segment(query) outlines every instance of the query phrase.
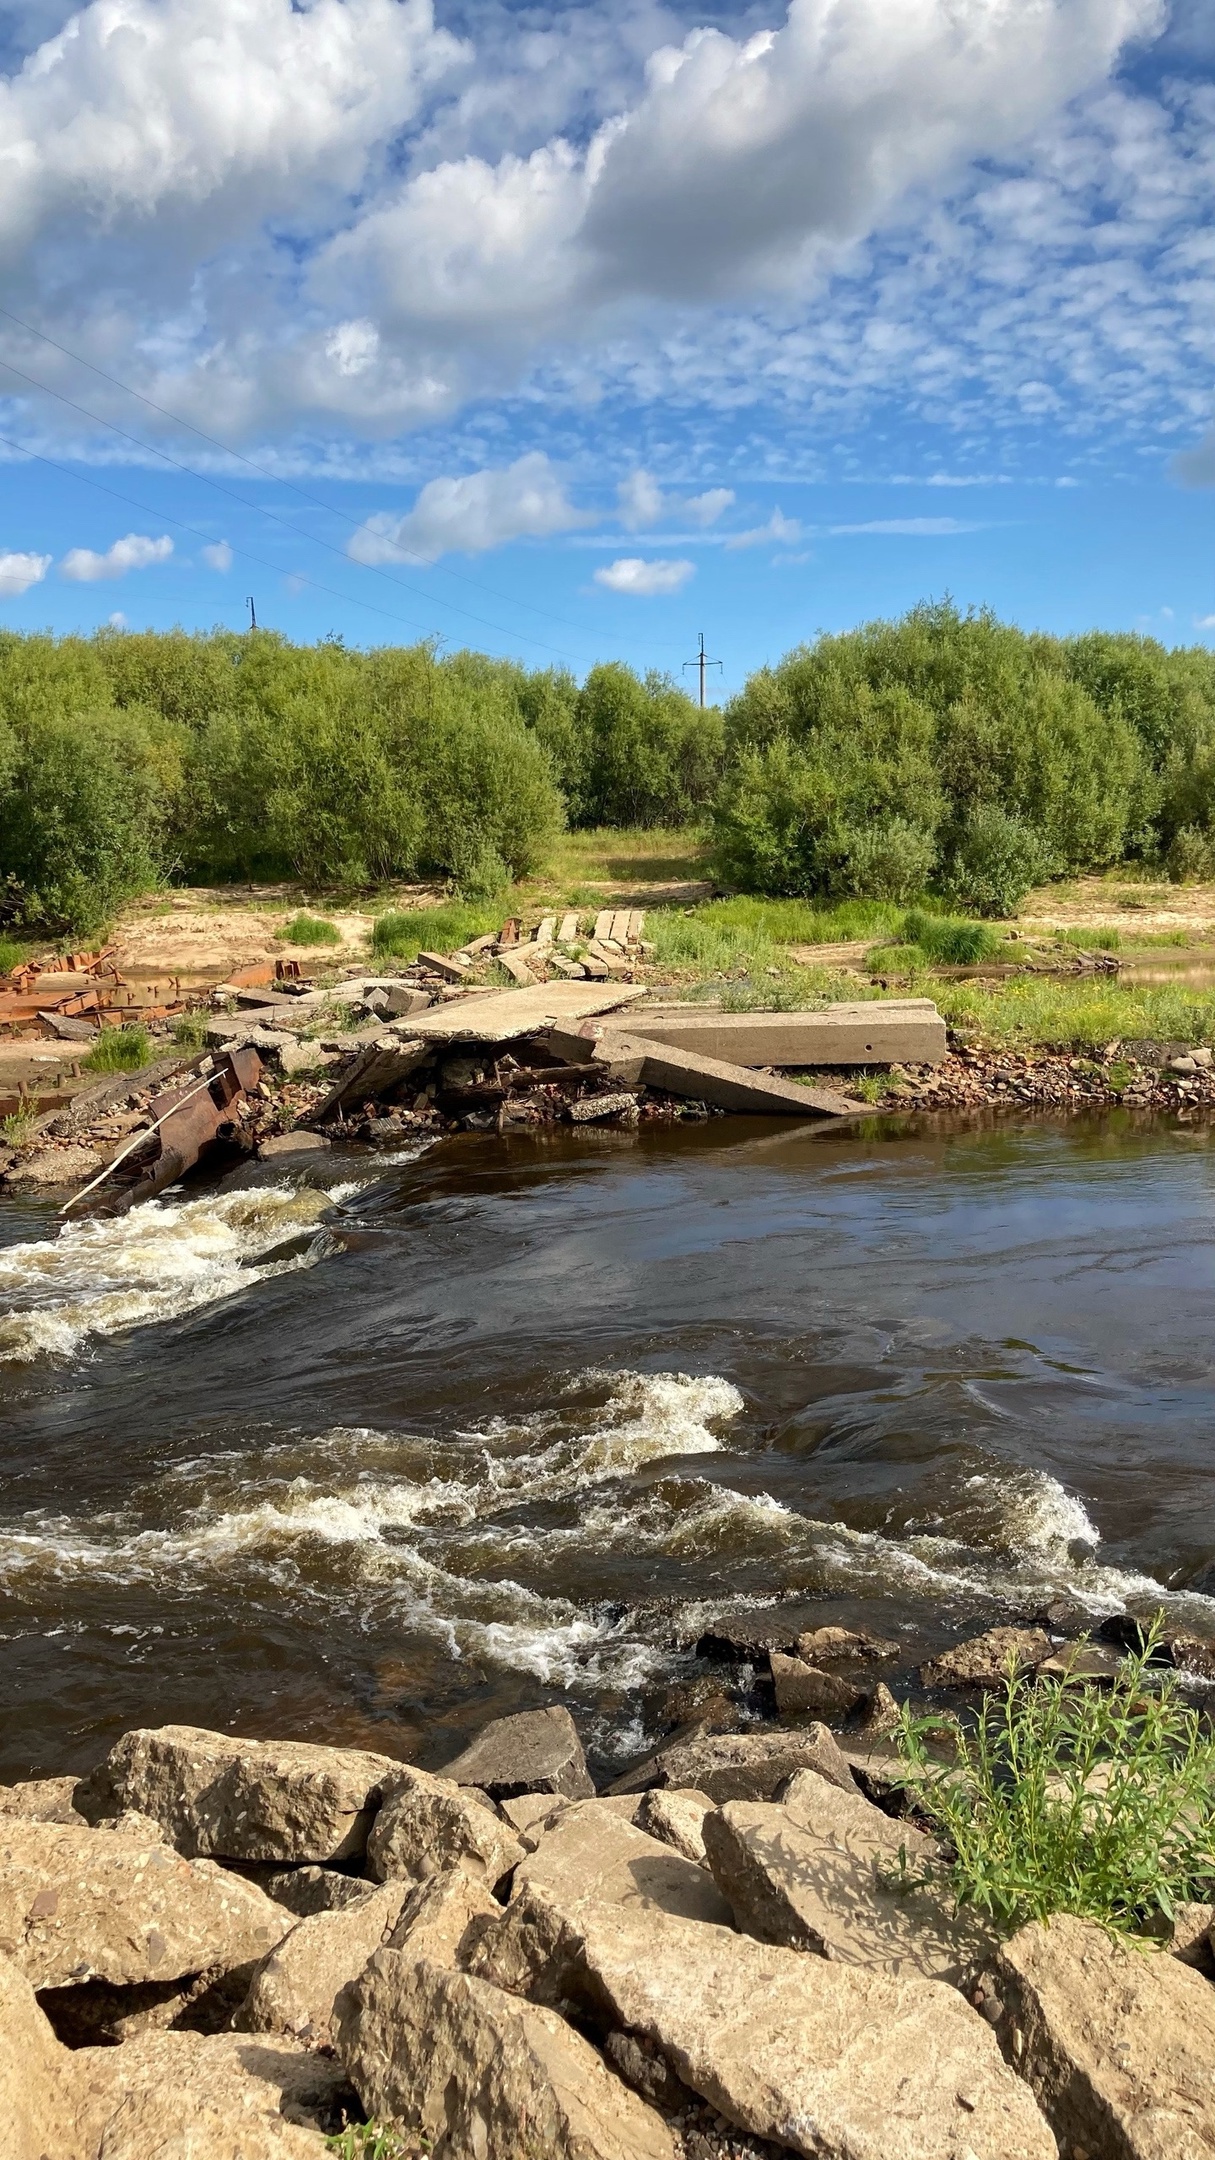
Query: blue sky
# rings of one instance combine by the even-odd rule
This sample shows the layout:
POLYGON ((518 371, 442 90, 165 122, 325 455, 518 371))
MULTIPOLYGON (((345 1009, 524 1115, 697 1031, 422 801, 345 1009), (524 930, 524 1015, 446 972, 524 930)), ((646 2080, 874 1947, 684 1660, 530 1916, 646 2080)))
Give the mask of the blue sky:
POLYGON ((74 15, 57 0, 0 7, 0 620, 16 628, 241 624, 251 592, 261 621, 304 639, 336 632, 359 645, 427 636, 578 670, 612 655, 678 673, 703 629, 724 690, 801 639, 944 592, 1045 628, 1137 627, 1175 643, 1215 637, 1215 8, 1200 0, 815 0, 712 10, 628 0, 555 8, 392 0, 94 0, 74 15))

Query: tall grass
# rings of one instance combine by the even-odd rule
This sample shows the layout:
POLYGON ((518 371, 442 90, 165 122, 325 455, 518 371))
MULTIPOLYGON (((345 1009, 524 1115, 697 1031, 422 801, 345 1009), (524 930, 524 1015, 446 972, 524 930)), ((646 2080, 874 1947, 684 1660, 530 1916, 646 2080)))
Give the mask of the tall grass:
POLYGON ((372 930, 372 948, 377 955, 414 961, 421 950, 435 950, 446 953, 457 949, 466 941, 499 929, 509 913, 509 905, 454 901, 436 906, 411 910, 391 910, 377 918, 372 930))
POLYGON ((150 1062, 151 1050, 149 1038, 144 1028, 138 1024, 103 1030, 95 1045, 81 1063, 87 1070, 99 1073, 133 1071, 150 1062))
POLYGON ((280 941, 299 947, 332 946, 340 944, 342 935, 336 924, 328 919, 315 916, 302 911, 281 926, 276 934, 280 941))
POLYGON ((980 980, 944 982, 927 974, 912 977, 914 993, 932 996, 949 1024, 994 1044, 1082 1051, 1116 1041, 1215 1042, 1215 995, 1177 985, 1126 985, 1114 976, 1024 976, 991 983, 980 980))
POLYGON ((952 1852, 952 1889, 959 1903, 986 1913, 1003 1931, 1068 1912, 1125 1933, 1148 1932, 1159 1917, 1169 1924, 1178 1902, 1209 1900, 1215 1887, 1215 1738, 1153 1663, 1162 1633, 1158 1622, 1107 1688, 1052 1679, 1025 1684, 1010 1672, 1003 1689, 986 1696, 972 1726, 960 1728, 956 1761, 942 1769, 928 1751, 940 1717, 916 1717, 905 1706, 897 1742, 912 1770, 916 1801, 937 1821, 952 1852))

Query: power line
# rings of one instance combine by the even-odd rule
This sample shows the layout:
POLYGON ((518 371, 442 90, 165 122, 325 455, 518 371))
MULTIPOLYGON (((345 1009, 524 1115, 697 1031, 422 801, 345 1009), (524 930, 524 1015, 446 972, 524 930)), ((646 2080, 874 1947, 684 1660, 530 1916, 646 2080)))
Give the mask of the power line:
MULTIPOLYGON (((248 466, 252 470, 276 484, 290 490, 306 502, 356 529, 360 527, 360 521, 336 506, 316 497, 293 481, 287 479, 219 439, 212 437, 192 423, 161 405, 130 385, 125 383, 83 356, 78 355, 45 332, 19 318, 10 310, 0 307, 0 315, 30 335, 39 338, 79 366, 85 367, 113 386, 173 423, 185 429, 210 446, 248 466)), ((441 575, 447 576, 468 586, 531 612, 585 634, 586 626, 576 623, 549 610, 504 594, 484 585, 483 581, 472 579, 466 574, 448 568, 440 563, 428 564, 425 558, 405 549, 404 554, 419 565, 438 570, 441 575)), ((61 394, 38 382, 36 378, 27 375, 23 378, 53 397, 61 394)), ((76 406, 85 416, 94 420, 95 424, 112 425, 82 407, 76 406)), ((139 442, 139 438, 126 437, 153 454, 166 455, 153 446, 139 442)), ((192 468, 181 466, 182 471, 191 472, 193 477, 206 480, 207 476, 193 472, 192 468)), ((13 373, 23 373, 7 361, 2 364, 11 367, 13 373)), ((373 565, 359 565, 363 568, 377 568, 373 565)), ((247 507, 259 508, 259 506, 246 504, 247 507)), ((239 502, 245 498, 234 497, 239 502)), ((404 584, 401 580, 390 581, 404 584)), ((62 400, 70 404, 71 400, 62 400)), ((416 588, 404 587, 411 590, 416 588)))
MULTIPOLYGON (((352 560, 345 550, 315 535, 309 534, 275 512, 242 496, 205 474, 199 473, 157 446, 149 444, 114 423, 95 414, 61 392, 42 383, 8 360, 0 359, 0 366, 43 393, 53 397, 94 424, 106 427, 119 437, 244 507, 281 525, 295 538, 317 545, 345 562, 352 560)), ((511 631, 451 602, 440 599, 374 565, 358 564, 392 585, 410 592, 504 637, 520 636, 525 641, 568 661, 577 657, 527 633, 511 631)), ((165 514, 151 511, 151 515, 165 514)))

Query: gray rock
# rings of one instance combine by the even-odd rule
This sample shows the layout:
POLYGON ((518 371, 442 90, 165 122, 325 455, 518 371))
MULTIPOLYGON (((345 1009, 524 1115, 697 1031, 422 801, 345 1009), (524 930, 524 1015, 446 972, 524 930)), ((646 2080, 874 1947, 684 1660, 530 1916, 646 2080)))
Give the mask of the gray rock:
POLYGON ((0 1951, 13 1960, 36 1988, 52 1988, 99 1978, 117 1985, 167 1980, 215 1966, 238 1966, 263 1957, 288 1929, 287 1915, 255 1886, 207 1862, 189 1863, 162 1842, 149 1843, 127 1834, 0 1815, 0 1951))
POLYGON ((489 1892, 463 1869, 456 1869, 417 1884, 409 1892, 387 1946, 408 1951, 410 1957, 426 1959, 433 1964, 462 1969, 466 1962, 466 1952, 479 1935, 483 1921, 500 1918, 501 1909, 489 1892))
POLYGON ((1043 1630, 1035 1628, 997 1627, 966 1641, 922 1666, 920 1676, 925 1686, 932 1688, 962 1687, 997 1688, 1004 1684, 1011 1660, 1017 1672, 1031 1672, 1052 1654, 1050 1640, 1043 1630))
POLYGON ((842 1963, 883 1967, 897 1974, 916 1972, 960 1986, 977 1974, 993 1949, 994 1936, 968 1915, 955 1913, 943 1876, 935 1886, 918 1879, 928 1872, 929 1841, 892 1821, 858 1795, 852 1798, 819 1779, 820 1798, 811 1806, 802 1788, 797 1817, 789 1808, 763 1803, 729 1803, 705 1819, 705 1843, 710 1866, 739 1926, 762 1941, 811 1952, 842 1963), (906 1880, 900 1876, 900 1846, 906 1854, 906 1880))
POLYGON ((773 1652, 770 1660, 778 1712, 783 1716, 808 1714, 819 1719, 845 1719, 863 1699, 863 1690, 841 1676, 825 1672, 797 1658, 773 1652))
POLYGON ((725 1734, 701 1734, 672 1741, 609 1788, 613 1794, 657 1788, 695 1788, 707 1794, 717 1805, 729 1799, 771 1799, 782 1782, 801 1768, 811 1768, 852 1790, 853 1780, 848 1765, 831 1731, 822 1723, 814 1723, 803 1731, 767 1730, 725 1734))
POLYGON ((819 2160, 1056 2160, 1055 2143, 1027 2087, 1004 2065, 991 2030, 954 1988, 913 1974, 836 1964, 656 1911, 586 1902, 564 1916, 549 1899, 527 1892, 486 1932, 478 1949, 477 1970, 550 2000, 566 1999, 600 2032, 620 2030, 663 2055, 675 2074, 737 2127, 819 2160))
POLYGON ((836 1661, 863 1659, 869 1661, 884 1661, 899 1658, 903 1647, 896 1641, 879 1637, 865 1631, 856 1631, 838 1626, 823 1626, 799 1635, 795 1645, 796 1655, 807 1663, 820 1666, 836 1661))
POLYGON ((879 1681, 872 1691, 863 1720, 856 1730, 856 1739, 863 1740, 880 1737, 888 1734, 899 1726, 901 1718, 901 1705, 884 1683, 879 1681))
POLYGON ((527 1794, 550 1793, 573 1799, 593 1797, 595 1788, 587 1771, 583 1749, 570 1712, 560 1705, 496 1719, 480 1731, 466 1749, 442 1770, 442 1776, 458 1784, 478 1786, 497 1802, 527 1794))
POLYGON ((531 1855, 515 1871, 514 1892, 537 1888, 565 1909, 588 1897, 607 1903, 656 1909, 712 1924, 731 1925, 731 1909, 704 1868, 622 1818, 602 1802, 592 1800, 567 1808, 531 1855))
POLYGON ((702 1867, 707 1865, 703 1831, 704 1816, 714 1807, 707 1795, 693 1790, 684 1792, 653 1789, 642 1796, 636 1817, 638 1827, 648 1835, 669 1846, 688 1860, 702 1867))
POLYGON ((1205 1978, 1173 1957, 1117 1943, 1098 1927, 1070 1915, 1056 1915, 1048 1926, 1033 1922, 1007 1942, 994 1959, 984 1992, 998 2016, 997 2031, 1008 2055, 1031 2086, 1066 2155, 1082 2149, 1096 2160, 1208 2160, 1215 2147, 1215 1990, 1205 1978))
POLYGON ((238 1859, 315 1862, 357 1859, 365 1852, 369 1827, 386 1782, 402 1767, 386 1756, 288 1741, 253 1741, 181 1725, 127 1732, 104 1761, 77 1789, 76 1805, 93 1821, 132 1807, 160 1822, 179 1851, 238 1859))
POLYGON ((303 1865, 291 1868, 275 1868, 267 1864, 247 1863, 241 1870, 271 1898, 299 1918, 306 1918, 318 1913, 343 1911, 359 1905, 375 1894, 375 1886, 363 1878, 318 1865, 303 1865))
POLYGON ((51 1822, 74 1823, 83 1827, 85 1819, 75 1808, 74 1797, 78 1779, 71 1775, 40 1780, 27 1781, 10 1786, 0 1786, 0 1814, 11 1814, 34 1820, 51 1822))
POLYGON ((371 1955, 388 1939, 399 1919, 410 1890, 398 1881, 373 1892, 363 1903, 344 1911, 319 1913, 297 1922, 255 1969, 247 1996, 235 2016, 237 2030, 285 2033, 319 2046, 330 2044, 334 2000, 340 1989, 357 1976, 371 1955))
POLYGON ((393 1776, 385 1781, 382 1804, 368 1839, 367 1858, 369 1871, 377 1880, 400 1879, 416 1882, 459 1866, 491 1888, 525 1856, 521 1843, 494 1808, 454 1783, 405 1766, 397 1766, 393 1776))
POLYGON ((662 2119, 607 2069, 597 2052, 553 2011, 522 2002, 488 1984, 390 1948, 378 1952, 339 2003, 339 2050, 368 2113, 427 2138, 435 2160, 572 2160, 674 2160, 674 2142, 662 2119))
POLYGON ((336 2063, 280 2036, 147 2032, 127 2040, 119 2049, 87 2050, 93 2092, 88 2096, 87 2117, 94 2141, 81 2160, 100 2154, 107 2160, 327 2160, 326 2130, 337 2127, 344 2077, 336 2063))
POLYGON ((276 1159, 298 1157, 323 1153, 331 1150, 332 1142, 322 1135, 301 1129, 293 1130, 272 1136, 260 1142, 257 1151, 260 1159, 276 1159))

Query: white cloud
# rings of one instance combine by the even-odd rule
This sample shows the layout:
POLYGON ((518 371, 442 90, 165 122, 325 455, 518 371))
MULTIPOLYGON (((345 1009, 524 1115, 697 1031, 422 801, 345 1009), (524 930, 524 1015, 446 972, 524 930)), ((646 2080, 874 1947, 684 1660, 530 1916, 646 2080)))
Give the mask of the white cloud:
POLYGON ((801 537, 802 529, 800 521, 788 517, 775 508, 768 521, 764 524, 727 537, 724 544, 728 550, 737 550, 770 543, 794 543, 801 537))
POLYGON ((1215 629, 1215 613, 1193 618, 1195 627, 1202 629, 1215 629))
POLYGON ((837 535, 873 535, 927 537, 940 537, 983 530, 982 525, 946 517, 912 517, 869 521, 831 526, 830 531, 837 535))
POLYGON ((121 577, 129 573, 169 559, 173 553, 173 540, 166 535, 156 539, 131 533, 115 541, 104 554, 85 548, 72 548, 59 563, 60 574, 70 581, 93 582, 121 577))
POLYGON ((44 578, 52 560, 52 556, 26 552, 0 552, 0 597, 18 597, 44 578))
POLYGON ((113 611, 108 618, 109 627, 118 630, 125 630, 128 626, 128 619, 122 611, 113 611))
POLYGON ((446 552, 481 553, 522 537, 543 538, 593 522, 591 515, 577 510, 569 501, 557 473, 545 453, 535 452, 522 456, 507 468, 483 470, 460 477, 437 477, 422 488, 411 511, 399 520, 380 512, 369 518, 349 542, 348 554, 364 565, 413 559, 433 562, 446 552))
POLYGON ((620 521, 628 531, 651 529, 665 517, 683 513, 697 526, 707 530, 735 501, 734 490, 723 487, 711 489, 697 496, 685 497, 663 491, 650 473, 641 468, 634 468, 617 487, 620 521))
POLYGON ((671 594, 681 589, 695 573, 695 566, 691 561, 678 559, 650 560, 635 557, 619 559, 594 571, 594 583, 615 593, 646 597, 671 594))
POLYGON ((232 547, 225 540, 203 546, 201 552, 204 562, 216 572, 225 573, 230 570, 234 559, 232 547))
POLYGON ((706 528, 714 524, 735 501, 735 491, 724 487, 717 487, 697 496, 685 498, 680 506, 695 523, 706 528))

